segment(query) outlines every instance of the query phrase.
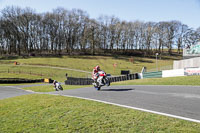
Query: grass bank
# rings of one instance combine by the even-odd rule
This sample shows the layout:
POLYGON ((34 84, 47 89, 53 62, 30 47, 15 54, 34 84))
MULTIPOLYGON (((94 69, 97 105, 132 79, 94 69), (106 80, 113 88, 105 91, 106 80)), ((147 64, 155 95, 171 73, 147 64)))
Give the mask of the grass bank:
MULTIPOLYGON (((23 88, 21 89, 27 90, 31 90, 35 92, 48 92, 55 91, 53 85, 48 85, 44 86, 36 86, 23 88)), ((73 89, 83 88, 87 87, 91 87, 91 85, 87 85, 83 86, 79 85, 62 85, 62 86, 64 90, 73 89)))
POLYGON ((45 67, 40 67, 28 66, 24 66, 16 65, 18 66, 10 65, 5 65, 0 66, 0 77, 3 78, 14 78, 12 77, 19 78, 37 79, 47 78, 51 78, 61 82, 64 82, 66 79, 66 74, 67 72, 68 76, 80 77, 84 77, 91 76, 91 74, 80 72, 73 71, 60 69, 52 68, 47 66, 45 67))
POLYGON ((144 79, 140 79, 134 80, 124 81, 120 82, 112 83, 112 85, 187 85, 196 86, 200 86, 200 76, 184 76, 182 77, 174 77, 162 78, 158 78, 144 79))
POLYGON ((136 132, 179 132, 184 133, 193 132, 195 133, 200 131, 200 124, 183 120, 168 117, 134 110, 111 105, 90 101, 60 96, 44 95, 35 94, 31 95, 27 95, 6 99, 0 101, 0 132, 30 132, 34 133, 43 132, 55 132, 59 133, 74 132, 136 132))
MULTIPOLYGON (((51 57, 35 57, 27 58, 5 59, 0 59, 1 68, 0 69, 3 70, 8 71, 8 66, 8 65, 12 65, 13 66, 9 66, 9 71, 15 70, 18 72, 22 72, 24 71, 30 73, 30 70, 34 72, 31 73, 45 74, 47 76, 51 76, 56 75, 54 76, 64 80, 65 76, 66 72, 67 73, 72 76, 77 77, 84 77, 88 76, 88 73, 83 73, 75 71, 70 70, 68 70, 53 69, 49 67, 59 67, 64 68, 75 69, 84 71, 91 72, 94 66, 99 65, 100 65, 102 69, 109 73, 113 75, 119 75, 121 74, 121 70, 129 70, 133 73, 138 72, 140 72, 143 66, 147 66, 147 69, 152 69, 156 68, 156 59, 154 58, 134 57, 124 56, 120 56, 114 55, 116 56, 73 56, 51 57), (31 67, 26 67, 21 65, 47 66, 45 68, 31 67), (14 61, 16 61, 20 64, 18 68, 17 66, 19 65, 14 66, 14 61), (7 66, 3 67, 2 65, 7 65, 7 66), (115 67, 113 66, 115 63, 115 67)), ((174 59, 178 59, 181 57, 164 57, 166 58, 158 59, 158 68, 161 68, 172 65, 174 59)))

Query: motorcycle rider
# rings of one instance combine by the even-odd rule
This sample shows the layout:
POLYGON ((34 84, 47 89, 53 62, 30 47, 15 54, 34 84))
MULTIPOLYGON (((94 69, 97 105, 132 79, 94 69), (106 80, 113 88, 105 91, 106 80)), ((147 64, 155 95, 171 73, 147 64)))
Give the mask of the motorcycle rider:
POLYGON ((55 80, 53 82, 54 88, 56 91, 63 90, 63 89, 59 82, 55 80))
POLYGON ((58 91, 56 85, 56 83, 58 83, 55 79, 53 82, 54 89, 57 91, 58 91))
MULTIPOLYGON (((97 82, 97 80, 99 76, 98 72, 101 71, 100 66, 98 66, 98 65, 94 67, 92 73, 92 80, 93 78, 95 85, 97 82)), ((103 84, 101 82, 100 80, 100 84, 103 84)))

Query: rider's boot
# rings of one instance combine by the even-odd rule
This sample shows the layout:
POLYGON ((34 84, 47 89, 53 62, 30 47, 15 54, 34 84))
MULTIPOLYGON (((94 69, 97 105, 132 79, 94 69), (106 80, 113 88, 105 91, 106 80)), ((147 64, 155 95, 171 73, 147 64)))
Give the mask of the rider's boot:
POLYGON ((91 83, 95 86, 97 86, 97 78, 96 80, 95 78, 94 83, 91 83))
POLYGON ((101 86, 104 85, 101 80, 99 83, 101 86))

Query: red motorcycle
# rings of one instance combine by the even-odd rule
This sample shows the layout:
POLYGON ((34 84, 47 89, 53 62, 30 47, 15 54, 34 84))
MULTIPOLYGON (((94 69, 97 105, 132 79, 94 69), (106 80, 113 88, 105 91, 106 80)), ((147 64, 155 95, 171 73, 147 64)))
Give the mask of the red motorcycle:
POLYGON ((98 77, 96 81, 96 82, 93 83, 94 87, 94 89, 95 87, 97 91, 98 90, 99 91, 103 85, 104 87, 105 85, 110 86, 110 82, 108 78, 107 79, 107 75, 104 71, 100 71, 97 73, 97 77, 98 77))

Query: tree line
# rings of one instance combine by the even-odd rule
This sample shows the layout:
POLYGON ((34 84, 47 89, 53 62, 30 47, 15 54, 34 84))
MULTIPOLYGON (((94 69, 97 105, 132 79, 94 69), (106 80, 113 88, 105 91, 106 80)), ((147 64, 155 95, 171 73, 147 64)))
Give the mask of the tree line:
POLYGON ((24 8, 9 6, 0 11, 0 54, 7 54, 11 55, 14 54, 18 55, 35 53, 42 54, 71 54, 75 53, 84 54, 109 53, 119 52, 124 53, 131 51, 145 51, 145 53, 150 54, 154 52, 162 53, 167 50, 168 54, 172 54, 172 49, 176 48, 178 53, 180 53, 183 47, 190 46, 200 41, 200 27, 195 30, 184 24, 179 21, 172 21, 152 22, 134 21, 132 22, 122 21, 118 18, 114 16, 101 16, 96 19, 91 19, 88 14, 88 13, 82 10, 78 9, 67 10, 63 8, 59 8, 55 9, 51 12, 39 13, 30 8, 24 8))

